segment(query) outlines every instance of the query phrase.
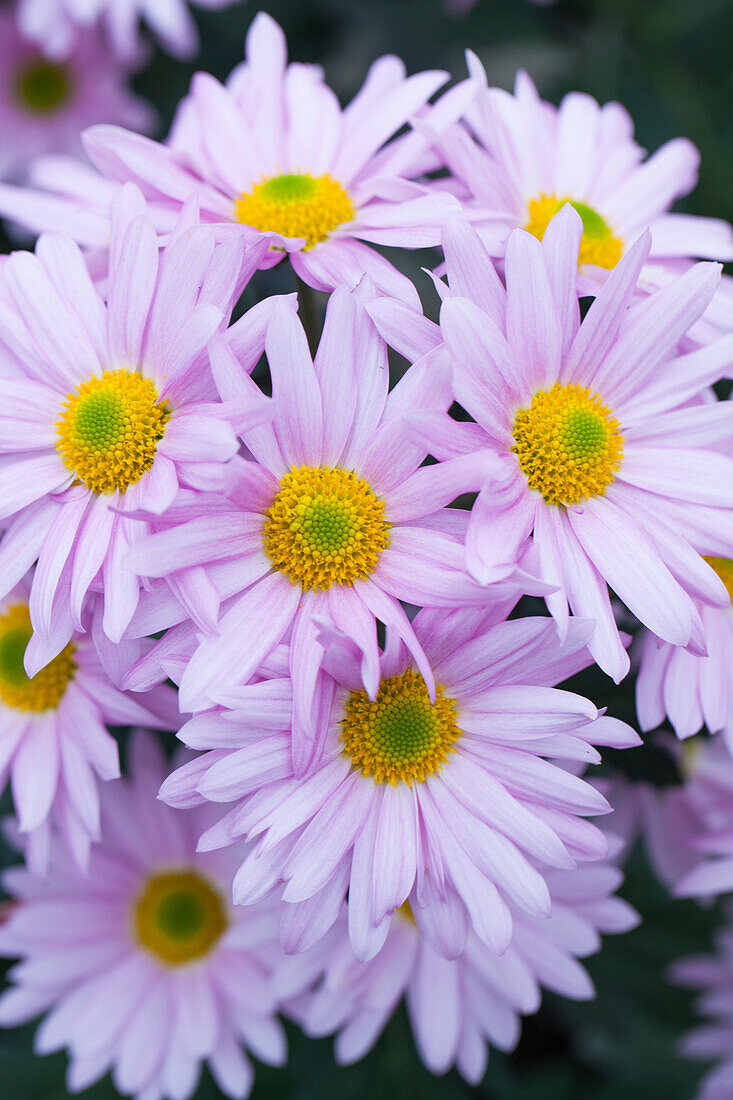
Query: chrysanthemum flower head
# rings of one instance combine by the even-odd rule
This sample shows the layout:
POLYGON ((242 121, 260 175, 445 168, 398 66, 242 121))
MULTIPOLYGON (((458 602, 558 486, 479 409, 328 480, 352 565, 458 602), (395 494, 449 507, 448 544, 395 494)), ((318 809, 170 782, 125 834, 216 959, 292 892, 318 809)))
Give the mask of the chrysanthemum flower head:
POLYGON ((463 951, 456 959, 446 959, 435 952, 417 927, 409 900, 396 913, 381 952, 368 962, 360 962, 353 956, 345 918, 341 918, 323 940, 303 956, 291 957, 278 978, 280 989, 304 985, 304 976, 324 972, 313 990, 294 998, 288 1007, 307 1034, 316 1037, 338 1032, 334 1052, 338 1065, 355 1063, 371 1048, 401 1000, 405 999, 414 1039, 423 1062, 432 1073, 443 1074, 454 1064, 468 1083, 478 1084, 486 1070, 489 1044, 503 1051, 513 1050, 519 1041, 522 1016, 538 1010, 543 986, 560 995, 578 1000, 592 999, 596 991, 586 971, 578 961, 600 950, 600 933, 622 933, 635 927, 639 918, 633 908, 613 894, 623 877, 614 865, 605 861, 546 874, 552 907, 550 919, 537 919, 522 913, 515 914, 512 942, 502 956, 492 951, 471 931, 463 951))
MULTIPOLYGON (((181 705, 185 712, 207 708, 222 686, 249 678, 278 643, 288 641, 294 688, 294 749, 299 769, 306 766, 314 747, 314 684, 324 649, 317 636, 321 619, 346 632, 361 652, 367 692, 374 699, 379 679, 377 620, 394 629, 412 651, 433 696, 432 674, 400 601, 433 607, 480 606, 490 598, 485 588, 465 572, 463 543, 468 513, 446 507, 455 497, 479 487, 492 457, 479 452, 420 469, 429 446, 412 442, 403 423, 405 411, 444 410, 451 401, 444 352, 424 355, 388 394, 387 350, 365 310, 375 291, 365 284, 351 292, 342 287, 330 298, 324 330, 314 364, 291 298, 278 300, 268 320, 260 305, 242 318, 231 343, 248 351, 243 365, 221 339, 213 348, 215 373, 225 401, 254 386, 243 368, 255 366, 264 342, 272 380, 273 422, 241 434, 251 459, 239 459, 230 467, 230 492, 213 507, 210 499, 175 516, 131 551, 127 564, 144 576, 161 577, 204 566, 226 600, 216 631, 201 640, 181 677, 181 705)), ((521 568, 506 580, 511 592, 544 590, 521 568)), ((147 633, 169 625, 172 619, 146 618, 147 633)), ((205 621, 211 596, 203 591, 196 614, 205 621)))
MULTIPOLYGON (((0 449, 5 462, 0 490, 0 516, 8 524, 0 548, 0 593, 5 596, 37 558, 30 600, 31 622, 54 655, 68 643, 72 626, 80 630, 83 601, 89 588, 104 592, 104 630, 118 641, 136 608, 139 581, 120 566, 126 550, 147 527, 134 515, 164 513, 183 484, 196 485, 205 472, 213 479, 239 448, 234 429, 268 415, 262 406, 245 408, 241 401, 222 406, 211 379, 206 349, 211 337, 229 316, 232 295, 243 268, 241 245, 235 242, 216 248, 208 228, 190 228, 184 220, 162 252, 139 193, 131 187, 122 189, 114 204, 106 302, 95 288, 79 248, 67 238, 44 236, 35 253, 12 253, 3 269, 4 298, 0 305, 0 333, 24 367, 24 376, 4 383, 0 421, 0 449)), ((29 675, 39 669, 26 664, 29 675)))
POLYGON ((638 838, 643 844, 649 864, 657 878, 675 896, 708 901, 720 895, 733 892, 733 761, 723 739, 700 736, 686 739, 681 745, 668 733, 666 749, 674 758, 682 782, 661 786, 642 781, 621 780, 601 781, 598 785, 614 808, 612 827, 616 824, 617 808, 621 810, 620 824, 627 851, 638 838))
POLYGON ((80 132, 89 125, 105 122, 145 131, 151 128, 154 117, 151 108, 126 87, 127 69, 108 54, 94 30, 85 30, 65 59, 52 59, 45 56, 31 40, 19 34, 13 11, 2 11, 0 15, 0 130, 3 136, 0 146, 0 180, 24 180, 30 161, 41 155, 55 153, 81 154, 80 132))
POLYGON ((695 1007, 698 1015, 706 1018, 705 1022, 694 1028, 684 1036, 680 1044, 681 1053, 690 1058, 716 1062, 715 1067, 705 1074, 695 1100, 727 1100, 733 1090, 733 968, 733 929, 730 924, 733 913, 728 904, 725 922, 715 935, 715 954, 679 959, 671 968, 670 978, 676 984, 697 991, 695 1007))
POLYGON ((32 678, 27 675, 24 665, 26 650, 38 646, 39 639, 32 636, 29 608, 30 577, 0 601, 0 721, 2 725, 0 760, 0 790, 9 777, 20 831, 25 834, 28 859, 33 869, 42 872, 48 860, 52 836, 57 834, 80 867, 87 865, 91 841, 99 839, 99 798, 96 780, 111 780, 119 775, 117 744, 105 726, 139 723, 166 730, 179 724, 175 694, 165 686, 139 698, 116 689, 102 668, 89 635, 74 632, 63 650, 48 662, 44 653, 36 663, 44 665, 32 678))
MULTIPOLYGON (((697 148, 685 139, 673 139, 646 160, 644 151, 633 138, 633 121, 620 103, 599 104, 589 95, 572 91, 558 107, 542 100, 527 73, 519 72, 513 94, 497 88, 484 88, 467 107, 466 120, 444 134, 438 143, 451 171, 468 189, 478 228, 493 257, 502 258, 512 229, 520 226, 541 240, 551 219, 568 202, 581 217, 583 227, 578 260, 587 294, 592 293, 647 228, 651 234, 650 252, 639 272, 640 284, 647 290, 662 285, 696 259, 733 260, 733 231, 728 223, 717 219, 669 212, 674 202, 695 188, 700 157, 697 148)), ((719 308, 713 310, 708 319, 730 329, 719 308)), ((479 61, 469 59, 476 80, 483 74, 479 61)))
MULTIPOLYGON (((341 284, 354 285, 366 271, 380 290, 419 304, 413 284, 370 246, 374 244, 413 248, 437 244, 447 213, 458 208, 457 200, 413 181, 418 159, 427 146, 424 138, 412 133, 390 142, 396 132, 424 106, 448 76, 441 72, 427 72, 406 78, 403 64, 393 56, 375 62, 360 92, 343 111, 316 67, 287 63, 284 34, 270 17, 260 12, 249 30, 245 63, 233 71, 225 87, 205 72, 195 76, 189 97, 182 102, 167 146, 112 127, 91 128, 84 137, 88 153, 102 173, 118 181, 135 181, 150 198, 176 208, 194 193, 198 195, 202 220, 231 230, 235 226, 248 240, 263 233, 272 246, 262 265, 271 266, 289 255, 294 270, 309 286, 330 291, 341 284)), ((434 127, 441 129, 459 116, 475 89, 468 80, 450 92, 428 113, 434 127)))
MULTIPOLYGON (((675 883, 701 860, 695 848, 695 837, 704 831, 703 821, 705 796, 704 783, 689 782, 694 773, 698 746, 692 742, 680 747, 668 737, 666 746, 686 782, 672 782, 664 786, 637 779, 631 779, 619 773, 596 780, 595 784, 613 807, 613 815, 603 820, 609 824, 605 831, 617 862, 622 866, 638 842, 642 845, 647 862, 654 875, 664 887, 671 891, 675 883), (696 794, 691 798, 690 791, 693 786, 696 794)), ((660 738, 656 747, 661 750, 665 740, 660 738)))
POLYGON ((55 854, 49 874, 44 879, 19 868, 6 872, 5 886, 18 902, 0 932, 0 954, 22 960, 10 973, 12 986, 0 999, 0 1024, 11 1027, 47 1012, 36 1034, 36 1050, 40 1055, 66 1047, 70 1057, 67 1082, 71 1092, 83 1090, 111 1070, 116 1089, 139 1100, 186 1100, 195 1091, 204 1061, 224 1094, 230 1097, 247 1097, 254 1071, 241 1045, 269 1064, 281 1064, 285 1058, 285 1039, 277 1019, 273 975, 281 963, 275 917, 267 903, 253 909, 234 909, 229 899, 234 852, 200 855, 195 852, 195 838, 202 825, 200 813, 178 814, 156 801, 155 792, 166 765, 153 739, 138 733, 131 745, 132 778, 105 785, 102 800, 102 842, 93 849, 87 876, 81 876, 61 851, 55 854))
POLYGON ((238 804, 202 838, 202 848, 223 846, 243 835, 258 839, 234 881, 234 902, 248 904, 285 885, 282 936, 287 950, 301 951, 313 944, 335 919, 347 890, 351 944, 360 959, 374 956, 384 943, 395 911, 410 897, 414 918, 433 949, 451 958, 462 952, 470 926, 491 950, 502 953, 511 941, 514 909, 538 917, 549 915, 550 901, 544 871, 605 855, 606 839, 585 817, 608 812, 607 802, 594 788, 551 761, 600 761, 593 744, 625 747, 639 743, 636 734, 623 723, 599 714, 588 699, 550 687, 587 664, 588 625, 574 619, 565 642, 559 645, 550 619, 502 621, 506 606, 489 610, 421 610, 413 621, 417 640, 430 661, 436 686, 433 699, 406 647, 391 632, 380 660, 378 689, 372 697, 364 690, 358 651, 345 637, 328 647, 326 668, 317 681, 320 750, 308 774, 295 783, 291 755, 291 697, 298 685, 286 676, 287 654, 274 654, 265 680, 224 692, 222 706, 193 718, 179 734, 192 747, 211 750, 167 779, 160 796, 180 807, 202 800, 238 804))
POLYGON ((730 372, 733 344, 730 336, 683 355, 677 345, 708 305, 719 278, 718 265, 700 264, 650 296, 635 300, 634 291, 649 248, 648 233, 627 252, 598 292, 581 325, 574 272, 583 228, 580 216, 568 205, 551 220, 542 243, 525 230, 514 230, 506 250, 506 287, 501 283, 482 242, 465 222, 453 220, 444 235, 450 288, 442 290, 441 332, 454 363, 455 396, 480 426, 473 445, 494 450, 502 471, 485 485, 472 512, 467 539, 467 559, 474 576, 489 583, 533 531, 541 578, 558 588, 546 601, 563 631, 569 610, 597 622, 589 647, 597 663, 618 681, 630 667, 615 624, 608 593, 608 586, 648 628, 665 641, 704 653, 704 633, 695 602, 724 607, 730 600, 722 579, 697 551, 729 557, 733 543, 733 462, 721 451, 733 434, 731 403, 703 400, 712 382, 730 372))
MULTIPOLYGON (((186 0, 85 0, 18 0, 16 20, 23 33, 37 42, 49 56, 66 57, 87 28, 96 24, 102 28, 108 48, 112 53, 129 61, 139 60, 142 50, 139 25, 143 22, 163 47, 174 56, 184 58, 194 55, 198 46, 198 33, 186 0)), ((190 0, 196 6, 208 9, 222 8, 238 0, 190 0)))
POLYGON ((683 769, 685 780, 680 797, 682 809, 687 819, 687 834, 684 845, 686 858, 673 886, 675 896, 708 899, 733 892, 733 761, 722 738, 707 739, 699 737, 684 744, 683 769))

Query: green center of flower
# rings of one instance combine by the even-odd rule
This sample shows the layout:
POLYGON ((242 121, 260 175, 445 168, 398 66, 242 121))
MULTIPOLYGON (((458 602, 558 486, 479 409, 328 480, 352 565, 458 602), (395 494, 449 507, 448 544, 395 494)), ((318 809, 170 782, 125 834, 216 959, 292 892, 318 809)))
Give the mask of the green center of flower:
POLYGON ((354 524, 354 517, 343 501, 314 501, 305 508, 302 518, 301 529, 305 538, 311 547, 322 553, 341 550, 347 545, 353 536, 354 524))
POLYGON ((286 174, 269 179, 260 186, 260 195, 267 200, 278 203, 288 203, 299 202, 313 198, 318 193, 318 181, 313 177, 306 174, 286 174))
POLYGON ((528 219, 525 225, 525 229, 541 241, 551 219, 568 201, 580 216, 583 226, 579 258, 579 265, 590 264, 608 269, 613 268, 619 261, 623 253, 623 243, 615 235, 603 217, 595 210, 583 202, 554 196, 543 195, 538 199, 528 202, 528 219))
POLYGON ((32 113, 43 114, 51 114, 62 108, 70 99, 73 87, 70 72, 66 65, 41 59, 29 63, 16 74, 15 83, 16 96, 24 108, 32 113))
POLYGON ((32 678, 27 677, 23 662, 26 649, 32 634, 32 629, 27 603, 10 606, 0 617, 0 699, 6 706, 28 713, 40 713, 57 708, 66 691, 68 684, 73 678, 77 667, 74 659, 75 647, 70 642, 62 652, 32 678))
POLYGON ((618 422, 597 394, 576 384, 557 384, 534 395, 529 408, 517 410, 513 425, 513 451, 530 488, 541 493, 546 503, 572 505, 595 496, 602 496, 620 468, 623 451, 623 439, 618 422))
POLYGON ((608 430, 602 415, 594 410, 578 408, 572 410, 567 414, 558 434, 558 443, 560 450, 578 460, 590 461, 597 458, 605 448, 608 435, 608 430))
POLYGON ((125 412, 121 395, 115 392, 99 392, 90 394, 78 408, 75 425, 76 434, 86 447, 98 450, 108 450, 117 443, 123 431, 125 412))
POLYGON ((439 772, 460 737, 455 701, 445 696, 442 688, 437 688, 435 703, 431 703, 425 683, 416 672, 409 670, 402 674, 382 681, 376 700, 372 701, 365 692, 352 692, 346 701, 342 729, 343 752, 365 776, 373 776, 375 783, 422 782, 429 775, 439 772))
POLYGON ((389 526, 386 520, 384 503, 355 471, 338 467, 304 467, 294 467, 282 478, 277 496, 266 513, 263 534, 264 548, 274 568, 286 574, 292 583, 307 589, 325 590, 335 584, 347 585, 369 576, 376 566, 381 552, 389 543, 389 526))
POLYGON ((140 944, 168 966, 180 966, 201 958, 209 953, 226 930, 229 924, 221 895, 201 873, 186 869, 160 873, 149 878, 134 904, 133 919, 135 937, 140 944))
POLYGON ((235 217, 237 221, 265 232, 276 232, 283 236, 304 238, 306 251, 325 240, 333 230, 354 218, 355 210, 348 191, 336 180, 327 174, 317 177, 306 174, 284 174, 261 181, 250 192, 242 193, 235 202, 235 217))
POLYGON ((56 426, 58 431, 57 450, 64 464, 93 492, 109 494, 116 490, 123 492, 138 481, 153 465, 159 440, 163 437, 170 412, 168 404, 159 401, 155 384, 137 371, 122 370, 106 371, 102 377, 93 377, 68 394, 62 406, 61 417, 56 426))

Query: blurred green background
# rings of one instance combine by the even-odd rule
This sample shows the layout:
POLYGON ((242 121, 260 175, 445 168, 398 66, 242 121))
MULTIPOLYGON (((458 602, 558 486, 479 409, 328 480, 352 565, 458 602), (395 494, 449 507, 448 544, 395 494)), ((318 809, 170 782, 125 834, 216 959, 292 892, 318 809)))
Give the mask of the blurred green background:
MULTIPOLYGON (((345 102, 358 88, 372 59, 388 51, 404 57, 409 71, 444 67, 460 79, 465 73, 463 50, 469 46, 482 58, 492 83, 510 88, 518 66, 528 69, 545 97, 555 101, 570 89, 584 90, 602 101, 618 98, 635 116, 638 140, 650 150, 677 134, 691 138, 703 153, 700 185, 683 206, 687 211, 733 219, 733 65, 733 0, 565 0, 550 6, 536 6, 526 0, 483 0, 463 19, 448 14, 441 0, 271 0, 265 7, 287 31, 291 60, 321 62, 331 85, 345 102)), ((675 956, 707 950, 718 913, 668 899, 637 851, 631 861, 623 893, 639 910, 645 922, 633 934, 606 938, 603 953, 588 963, 599 993, 595 1003, 578 1005, 549 996, 538 1016, 526 1020, 520 1049, 509 1057, 492 1052, 487 1077, 477 1089, 467 1086, 455 1073, 436 1080, 423 1069, 415 1053, 404 1013, 398 1014, 368 1058, 347 1070, 334 1067, 329 1041, 310 1042, 291 1029, 291 1058, 286 1070, 258 1069, 253 1100, 312 1100, 335 1097, 346 1100, 383 1095, 451 1100, 478 1096, 490 1100, 552 1100, 569 1097, 585 1100, 691 1100, 701 1068, 675 1057, 675 1042, 692 1021, 689 995, 666 985, 665 969, 675 956)), ((196 12, 203 45, 197 64, 182 64, 158 52, 134 84, 160 112, 162 137, 195 68, 205 68, 222 79, 241 58, 244 35, 257 7, 243 2, 221 12, 196 12)), ((0 1100, 62 1100, 64 1057, 37 1059, 31 1055, 32 1029, 0 1033, 0 1100)), ((574 685, 616 715, 633 721, 633 678, 616 689, 597 671, 584 674, 574 685)), ((675 769, 648 747, 615 757, 626 772, 666 783, 675 769)), ((248 295, 291 289, 284 271, 265 277, 248 295)), ((91 1100, 109 1100, 117 1094, 106 1081, 83 1094, 91 1100)), ((209 1079, 203 1079, 196 1100, 210 1100, 220 1095, 209 1079)), ((406 258, 406 270, 418 278, 423 256, 406 258)), ((435 301, 422 276, 426 302, 435 301)))

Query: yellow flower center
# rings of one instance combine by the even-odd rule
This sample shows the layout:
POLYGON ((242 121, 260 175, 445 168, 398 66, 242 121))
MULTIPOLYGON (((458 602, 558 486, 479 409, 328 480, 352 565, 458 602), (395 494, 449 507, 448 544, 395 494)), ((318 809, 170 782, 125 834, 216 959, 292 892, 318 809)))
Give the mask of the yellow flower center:
POLYGON ((732 601, 733 599, 733 561, 724 558, 707 556, 705 560, 716 572, 724 584, 732 601))
POLYGON ((694 774, 700 761, 701 753, 707 738, 700 736, 693 736, 682 741, 680 747, 681 752, 680 759, 680 771, 684 779, 690 779, 694 774))
POLYGON ((416 672, 409 670, 402 674, 382 681, 376 700, 372 702, 365 692, 352 692, 346 701, 341 736, 344 746, 343 752, 365 776, 374 776, 374 783, 422 782, 430 775, 439 773, 460 736, 455 701, 445 696, 442 687, 437 687, 435 703, 431 703, 424 681, 416 672))
POLYGON ((184 965, 207 955, 230 925, 223 900, 217 889, 199 872, 187 869, 181 869, 155 874, 149 878, 135 900, 133 908, 133 930, 137 942, 164 963, 172 967, 184 965))
POLYGON ((395 915, 401 918, 417 930, 417 925, 408 899, 395 911, 395 915))
POLYGON ((30 62, 21 68, 15 75, 14 88, 16 98, 24 109, 30 113, 44 115, 53 114, 67 104, 71 97, 73 89, 73 84, 68 67, 61 63, 48 61, 41 58, 30 62))
POLYGON ((598 395, 576 384, 557 383, 549 389, 540 391, 533 396, 530 407, 516 411, 513 425, 514 453, 530 488, 541 493, 546 503, 573 505, 594 496, 602 496, 620 468, 623 449, 623 439, 618 422, 598 395))
POLYGON ((336 180, 327 174, 317 177, 306 174, 284 174, 257 183, 250 192, 241 194, 235 202, 235 215, 237 221, 263 231, 275 232, 287 237, 305 238, 307 250, 324 241, 334 229, 354 219, 355 209, 348 191, 336 180))
POLYGON ((24 712, 39 713, 56 709, 76 671, 77 666, 74 660, 75 646, 70 642, 62 652, 32 678, 27 677, 23 663, 25 651, 32 634, 32 628, 27 604, 17 604, 8 608, 0 616, 0 700, 7 706, 24 712))
POLYGON ((64 399, 60 421, 56 425, 58 433, 57 450, 65 466, 71 471, 93 492, 110 494, 117 490, 123 492, 138 481, 152 467, 156 454, 158 441, 163 437, 170 412, 168 405, 159 401, 155 384, 135 371, 122 369, 105 372, 101 378, 94 377, 81 384, 64 399))
POLYGON ((541 241, 549 222, 559 211, 565 203, 569 202, 581 217, 583 228, 579 256, 579 265, 590 264, 608 269, 615 267, 623 253, 623 242, 616 236, 601 215, 583 202, 543 194, 539 199, 531 200, 528 204, 529 216, 524 228, 541 241))
POLYGON ((315 467, 294 467, 280 481, 280 490, 266 513, 263 535, 265 550, 274 568, 287 575, 291 582, 306 589, 326 590, 333 585, 349 585, 369 576, 376 567, 381 551, 389 545, 389 525, 385 517, 385 504, 353 470, 327 466, 315 467))

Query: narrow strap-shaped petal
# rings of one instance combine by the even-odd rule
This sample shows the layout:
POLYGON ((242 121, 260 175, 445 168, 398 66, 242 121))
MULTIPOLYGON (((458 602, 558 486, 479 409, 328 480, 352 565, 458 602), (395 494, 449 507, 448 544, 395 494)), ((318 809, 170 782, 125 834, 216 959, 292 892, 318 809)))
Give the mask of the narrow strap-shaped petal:
POLYGON ((673 644, 687 645, 693 632, 696 614, 690 598, 675 580, 641 528, 602 497, 587 502, 582 512, 569 512, 568 517, 570 525, 595 566, 618 596, 654 633, 673 644))
POLYGON ((615 408, 639 391, 667 356, 671 354, 694 322, 698 320, 711 300, 720 279, 720 266, 709 263, 699 263, 678 278, 632 306, 622 321, 616 339, 590 377, 584 374, 590 384, 615 408))
POLYGON ((19 746, 14 757, 11 778, 14 802, 21 832, 28 832, 38 827, 48 815, 56 792, 60 763, 58 740, 54 716, 46 714, 34 724, 31 736, 27 735, 19 746))
POLYGON ((417 1047, 422 1060, 435 1075, 445 1073, 456 1058, 458 1045, 462 1032, 462 1015, 463 1001, 458 964, 441 957, 427 947, 420 952, 418 967, 408 988, 408 1009, 417 1047), (435 998, 431 991, 441 989, 441 997, 435 998))
POLYGON ((367 342, 363 338, 364 334, 357 329, 357 303, 347 288, 342 286, 336 289, 330 297, 314 364, 322 395, 324 431, 323 458, 328 464, 338 464, 350 432, 357 402, 357 390, 355 372, 356 363, 364 352, 371 370, 378 368, 374 354, 370 354, 368 335, 371 328, 373 337, 372 344, 379 343, 368 319, 366 326, 367 342))
POLYGON ((158 243, 155 230, 148 218, 143 216, 133 219, 124 229, 113 230, 111 237, 108 305, 107 310, 109 357, 116 367, 138 368, 151 304, 155 290, 158 271, 158 243))
POLYGON ((553 384, 559 374, 562 346, 562 335, 560 313, 552 290, 548 268, 543 247, 533 235, 517 228, 510 236, 505 257, 505 274, 507 285, 507 302, 506 311, 507 337, 514 359, 521 364, 524 386, 521 390, 515 386, 514 393, 521 398, 525 397, 527 385, 531 391, 553 384))
MULTIPOLYGON (((629 659, 619 635, 610 601, 607 582, 597 567, 593 557, 580 542, 566 511, 561 510, 556 517, 555 529, 563 575, 563 587, 574 616, 580 616, 584 619, 594 621, 595 625, 591 636, 588 640, 588 649, 599 666, 618 683, 629 671, 629 659)), ((572 619, 569 628, 574 624, 572 619)))
POLYGON ((275 309, 266 337, 266 351, 272 377, 273 399, 276 404, 276 413, 273 425, 285 462, 288 466, 305 464, 320 465, 323 443, 323 415, 321 394, 302 325, 289 303, 281 301, 275 309))
POLYGON ((0 518, 5 519, 50 493, 58 492, 71 483, 73 476, 63 465, 56 453, 47 451, 29 458, 23 458, 3 465, 1 469, 0 484, 0 518))
POLYGON ((37 559, 40 548, 58 512, 65 506, 51 499, 45 499, 25 509, 11 524, 7 525, 0 543, 0 599, 15 587, 37 559))
POLYGON ((410 361, 418 359, 438 345, 441 339, 439 330, 435 323, 397 299, 382 297, 367 302, 365 308, 383 339, 400 354, 410 361))
POLYGON ((733 508, 733 460, 716 452, 699 449, 640 446, 626 446, 618 478, 649 492, 664 495, 694 504, 701 504, 724 508, 733 508))
MULTIPOLYGON (((581 218, 570 204, 565 204, 558 214, 550 220, 542 240, 542 245, 561 329, 561 359, 565 358, 577 334, 580 324, 580 312, 576 286, 578 257, 583 228, 581 218)), ((556 377, 548 376, 547 382, 556 382, 556 377)))
POLYGON ((292 253, 291 260, 294 271, 310 286, 323 291, 332 291, 341 284, 354 288, 366 273, 381 293, 397 298, 413 309, 421 309, 420 299, 412 281, 396 269, 393 264, 373 248, 344 231, 345 235, 331 238, 315 246, 312 250, 292 253))
POLYGON ((414 883, 418 853, 418 816, 415 793, 406 783, 384 786, 375 839, 375 848, 385 855, 378 865, 375 859, 372 870, 372 921, 376 926, 407 899, 414 883))
POLYGON ((646 233, 631 247, 600 288, 570 348, 560 374, 561 381, 573 381, 590 384, 614 344, 621 324, 638 281, 641 270, 648 257, 651 237, 646 233))
MULTIPOLYGON (((55 595, 68 562, 73 561, 77 551, 78 532, 93 498, 85 494, 64 506, 56 516, 54 525, 49 531, 40 552, 32 586, 29 607, 34 629, 45 635, 51 631, 51 622, 55 595)), ((109 503, 109 498, 105 498, 105 503, 109 503)))
POLYGON ((474 228, 464 218, 452 217, 447 220, 443 235, 443 244, 450 287, 459 295, 472 301, 489 316, 500 331, 504 330, 506 319, 506 292, 485 246, 474 228))
POLYGON ((287 883, 283 892, 283 901, 296 902, 308 898, 325 885, 336 869, 343 855, 348 851, 371 809, 374 797, 374 784, 355 771, 344 781, 336 795, 321 807, 297 840, 283 870, 287 883))
POLYGON ((180 685, 180 704, 183 712, 195 710, 208 699, 208 690, 216 684, 225 684, 235 676, 245 683, 272 648, 280 642, 297 612, 301 591, 280 574, 272 573, 256 583, 237 600, 221 619, 219 636, 203 640, 189 662, 180 685))

